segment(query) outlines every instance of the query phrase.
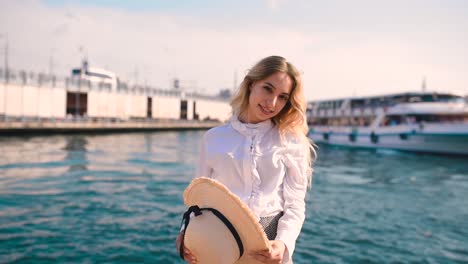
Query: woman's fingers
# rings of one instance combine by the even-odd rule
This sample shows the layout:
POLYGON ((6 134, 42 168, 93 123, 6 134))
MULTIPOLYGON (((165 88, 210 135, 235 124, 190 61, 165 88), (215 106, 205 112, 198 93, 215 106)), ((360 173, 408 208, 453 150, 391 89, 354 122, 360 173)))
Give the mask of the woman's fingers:
POLYGON ((258 261, 262 262, 263 263, 268 263, 266 262, 268 259, 269 258, 260 254, 252 254, 252 257, 258 261))
POLYGON ((254 255, 260 255, 265 257, 269 257, 271 252, 269 251, 271 250, 263 250, 259 251, 254 252, 253 256, 254 255))
POLYGON ((275 263, 281 263, 281 259, 272 255, 273 254, 269 251, 259 251, 252 254, 251 255, 253 258, 262 263, 272 264, 275 263))
MULTIPOLYGON (((183 247, 183 252, 184 260, 191 264, 197 264, 198 262, 198 261, 194 255, 193 255, 189 249, 184 246, 183 247)), ((184 231, 180 232, 176 240, 177 253, 178 252, 179 252, 181 244, 183 243, 184 233, 184 231)))
POLYGON ((191 264, 195 264, 199 262, 198 261, 196 257, 191 253, 191 251, 184 247, 184 258, 187 262, 191 264))
POLYGON ((263 250, 254 252, 250 255, 258 261, 269 264, 277 263, 281 263, 282 261, 283 256, 285 248, 283 243, 280 241, 270 241, 271 249, 269 250, 263 250))

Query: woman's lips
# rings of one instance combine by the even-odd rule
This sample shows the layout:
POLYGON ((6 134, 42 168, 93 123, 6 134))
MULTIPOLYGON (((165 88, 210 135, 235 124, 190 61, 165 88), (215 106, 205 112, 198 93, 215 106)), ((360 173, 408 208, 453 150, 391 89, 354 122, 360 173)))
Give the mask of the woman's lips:
POLYGON ((261 105, 259 105, 259 107, 264 114, 266 115, 270 115, 275 111, 268 110, 261 105))

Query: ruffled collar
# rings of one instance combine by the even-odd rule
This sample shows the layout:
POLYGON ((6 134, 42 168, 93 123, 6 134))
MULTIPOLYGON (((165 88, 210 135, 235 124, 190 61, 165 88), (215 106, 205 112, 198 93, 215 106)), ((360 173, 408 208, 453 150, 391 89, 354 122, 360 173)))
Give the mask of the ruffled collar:
POLYGON ((274 126, 273 122, 269 119, 255 124, 248 123, 244 123, 240 121, 237 115, 233 115, 230 120, 230 122, 233 128, 240 133, 246 136, 261 136, 265 134, 267 132, 274 126))

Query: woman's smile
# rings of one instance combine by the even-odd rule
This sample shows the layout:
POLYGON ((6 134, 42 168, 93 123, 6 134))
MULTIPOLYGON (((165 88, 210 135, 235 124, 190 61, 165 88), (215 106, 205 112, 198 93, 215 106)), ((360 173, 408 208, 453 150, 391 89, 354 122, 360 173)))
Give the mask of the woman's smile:
POLYGON ((274 110, 269 110, 268 108, 264 107, 260 104, 259 103, 259 107, 263 113, 263 114, 268 115, 270 115, 274 113, 274 110))

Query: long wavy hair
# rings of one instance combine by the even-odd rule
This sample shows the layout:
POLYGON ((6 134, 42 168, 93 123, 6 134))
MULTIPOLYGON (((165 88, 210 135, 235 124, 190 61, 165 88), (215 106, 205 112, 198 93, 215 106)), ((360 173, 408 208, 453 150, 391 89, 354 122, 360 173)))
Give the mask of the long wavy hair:
POLYGON ((281 56, 270 56, 261 60, 250 69, 247 73, 232 99, 230 104, 232 108, 232 115, 240 117, 246 114, 249 104, 250 88, 253 83, 264 79, 278 72, 286 73, 291 78, 292 86, 288 101, 282 110, 270 120, 277 126, 279 131, 282 136, 289 134, 294 136, 300 140, 310 150, 312 155, 308 155, 308 178, 309 186, 311 185, 312 163, 316 156, 316 152, 312 143, 307 136, 308 131, 308 127, 306 119, 306 100, 304 95, 302 78, 300 73, 297 68, 281 56))

